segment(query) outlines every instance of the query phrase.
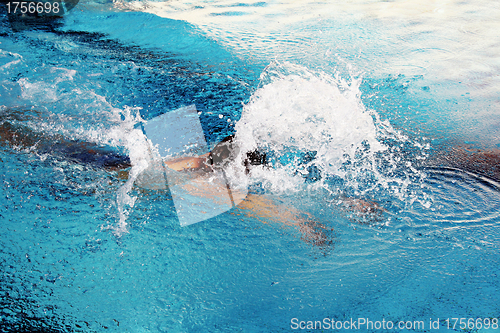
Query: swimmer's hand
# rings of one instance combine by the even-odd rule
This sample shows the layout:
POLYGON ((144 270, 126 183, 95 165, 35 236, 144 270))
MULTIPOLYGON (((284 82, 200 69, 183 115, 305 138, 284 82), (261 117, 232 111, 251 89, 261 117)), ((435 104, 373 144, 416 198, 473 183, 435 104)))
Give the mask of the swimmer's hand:
POLYGON ((381 221, 383 217, 383 213, 388 211, 375 202, 357 198, 342 197, 338 202, 338 205, 342 207, 345 212, 349 213, 348 217, 351 221, 362 224, 372 224, 381 221))

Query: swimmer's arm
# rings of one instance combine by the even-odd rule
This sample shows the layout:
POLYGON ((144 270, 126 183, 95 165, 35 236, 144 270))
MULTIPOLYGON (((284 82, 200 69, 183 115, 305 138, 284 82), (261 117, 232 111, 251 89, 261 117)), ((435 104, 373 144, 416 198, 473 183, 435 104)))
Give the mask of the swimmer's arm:
POLYGON ((173 170, 178 171, 188 171, 205 170, 211 167, 209 165, 207 162, 208 156, 209 158, 210 153, 207 153, 199 156, 189 157, 181 157, 169 160, 164 161, 165 166, 173 170))
POLYGON ((334 236, 332 236, 333 228, 328 228, 324 225, 316 220, 312 215, 306 212, 302 212, 291 206, 278 202, 270 197, 264 195, 248 194, 246 198, 238 206, 239 210, 233 213, 239 212, 249 217, 255 218, 265 224, 269 221, 278 222, 285 226, 297 227, 301 234, 301 239, 306 242, 320 247, 331 246, 334 242, 334 236))
MULTIPOLYGON (((207 171, 212 171, 214 168, 219 169, 223 167, 226 163, 232 159, 232 154, 237 150, 236 145, 233 141, 234 139, 234 135, 230 135, 217 144, 210 152, 199 156, 181 157, 165 161, 164 163, 166 167, 176 171, 196 171, 200 170, 207 171)), ((245 165, 250 164, 256 165, 258 159, 262 160, 264 155, 253 152, 249 155, 249 159, 244 162, 245 165)))

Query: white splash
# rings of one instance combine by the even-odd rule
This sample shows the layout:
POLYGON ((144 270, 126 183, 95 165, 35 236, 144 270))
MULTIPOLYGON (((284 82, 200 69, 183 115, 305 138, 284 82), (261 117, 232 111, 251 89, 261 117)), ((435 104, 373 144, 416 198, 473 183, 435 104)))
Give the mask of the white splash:
POLYGON ((129 172, 127 181, 118 189, 116 199, 119 216, 119 224, 113 227, 115 235, 120 236, 128 232, 127 227, 127 218, 136 201, 137 197, 131 196, 130 192, 137 178, 142 172, 148 168, 151 158, 149 151, 149 144, 141 129, 136 128, 133 126, 142 120, 138 108, 127 108, 119 115, 124 117, 124 121, 118 122, 122 125, 112 129, 108 132, 108 139, 117 142, 121 142, 125 141, 125 148, 127 149, 132 166, 129 172))
MULTIPOLYGON (((244 106, 241 119, 236 125, 236 139, 242 150, 235 165, 242 165, 247 153, 256 150, 261 151, 272 157, 271 166, 252 166, 248 185, 259 183, 272 192, 293 191, 304 190, 304 185, 318 189, 318 182, 327 188, 324 178, 337 177, 343 179, 346 185, 352 188, 367 191, 376 186, 387 188, 397 186, 391 191, 401 193, 408 184, 406 175, 403 179, 390 175, 390 171, 405 165, 398 151, 398 146, 389 146, 382 142, 387 138, 400 143, 410 140, 392 128, 388 121, 382 122, 376 112, 365 108, 360 98, 361 93, 359 89, 362 79, 353 75, 349 82, 339 77, 320 73, 315 73, 302 66, 286 63, 272 62, 261 75, 261 85, 252 96, 248 104, 244 106), (304 179, 309 173, 317 171, 320 175, 314 185, 306 185, 304 179), (383 173, 381 166, 382 161, 392 167, 387 173, 383 173), (367 178, 376 179, 376 185, 368 185, 367 178), (308 158, 304 159, 304 154, 309 154, 308 158)), ((406 167, 403 173, 415 172, 406 167)))

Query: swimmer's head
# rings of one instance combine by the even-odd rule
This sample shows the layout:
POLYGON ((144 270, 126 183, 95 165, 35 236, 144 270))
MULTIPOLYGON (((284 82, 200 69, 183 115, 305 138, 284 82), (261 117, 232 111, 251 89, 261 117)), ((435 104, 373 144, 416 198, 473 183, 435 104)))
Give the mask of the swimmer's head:
MULTIPOLYGON (((222 168, 235 159, 236 156, 239 152, 239 148, 234 140, 234 135, 232 135, 227 137, 214 147, 208 159, 207 163, 211 165, 215 168, 222 168)), ((247 174, 249 173, 251 166, 263 165, 267 163, 267 158, 266 154, 257 150, 245 153, 245 158, 243 162, 247 174)))

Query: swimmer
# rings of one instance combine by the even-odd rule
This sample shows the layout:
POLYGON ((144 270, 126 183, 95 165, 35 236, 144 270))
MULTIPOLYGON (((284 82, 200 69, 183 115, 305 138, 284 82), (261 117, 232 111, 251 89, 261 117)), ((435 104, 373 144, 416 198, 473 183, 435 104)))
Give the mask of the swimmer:
MULTIPOLYGON (((99 145, 95 143, 69 139, 59 134, 46 134, 38 132, 23 124, 12 116, 0 115, 0 145, 6 145, 19 149, 26 149, 42 154, 49 154, 53 156, 63 158, 74 163, 86 165, 93 168, 104 169, 115 175, 119 179, 127 179, 132 166, 129 157, 113 147, 99 145)), ((316 246, 324 248, 333 246, 334 240, 332 234, 333 230, 316 221, 310 214, 303 212, 265 196, 253 194, 248 194, 245 198, 231 214, 242 215, 255 218, 263 222, 276 221, 286 226, 297 228, 302 234, 301 239, 316 246)), ((189 177, 191 173, 203 173, 215 169, 222 169, 232 156, 234 149, 233 136, 229 136, 222 141, 209 153, 200 156, 182 157, 162 161, 166 168, 189 177)), ((244 163, 247 174, 252 166, 264 164, 266 160, 265 154, 256 151, 247 153, 244 163)), ((153 182, 139 178, 136 184, 142 187, 147 191, 155 188, 153 182)), ((181 178, 178 183, 183 183, 181 178)))

